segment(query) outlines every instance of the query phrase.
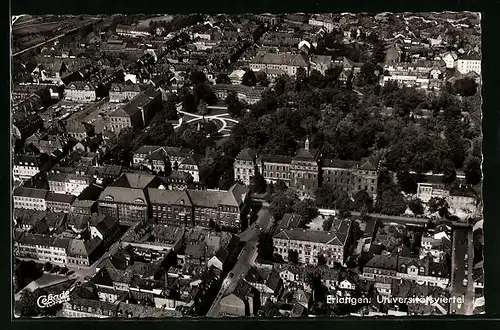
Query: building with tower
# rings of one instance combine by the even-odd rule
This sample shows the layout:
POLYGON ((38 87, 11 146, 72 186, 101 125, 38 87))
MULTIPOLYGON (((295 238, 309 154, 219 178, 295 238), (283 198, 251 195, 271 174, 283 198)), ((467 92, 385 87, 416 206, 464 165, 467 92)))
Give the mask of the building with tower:
POLYGON ((311 149, 309 139, 307 138, 304 145, 304 148, 299 149, 295 156, 292 157, 290 169, 291 176, 290 185, 292 189, 296 190, 300 197, 310 197, 314 196, 314 193, 318 186, 319 160, 319 149, 311 149))

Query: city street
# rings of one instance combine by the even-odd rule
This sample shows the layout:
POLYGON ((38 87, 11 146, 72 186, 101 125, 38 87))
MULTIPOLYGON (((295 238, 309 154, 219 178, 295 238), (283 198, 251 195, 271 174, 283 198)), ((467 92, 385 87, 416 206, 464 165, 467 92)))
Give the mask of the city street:
POLYGON ((260 210, 256 222, 246 230, 240 234, 241 240, 246 242, 239 256, 236 264, 233 269, 224 280, 222 286, 207 315, 209 317, 217 316, 219 309, 220 300, 226 295, 232 292, 235 288, 239 280, 243 278, 254 263, 258 253, 257 252, 258 238, 261 232, 269 232, 273 225, 273 219, 268 208, 264 206, 260 210))
POLYGON ((473 263, 473 255, 472 232, 469 230, 461 228, 455 228, 453 233, 451 273, 451 278, 450 282, 452 297, 455 297, 455 301, 450 304, 450 314, 472 315, 473 311, 474 297, 473 281, 472 277, 473 263), (460 297, 463 303, 456 301, 460 297))

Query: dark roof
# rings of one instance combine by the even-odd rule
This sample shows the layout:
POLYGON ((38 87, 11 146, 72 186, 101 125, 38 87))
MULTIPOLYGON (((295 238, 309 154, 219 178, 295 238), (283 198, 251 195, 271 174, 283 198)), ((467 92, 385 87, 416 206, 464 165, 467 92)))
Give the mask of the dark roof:
POLYGON ((241 150, 237 156, 236 159, 238 160, 253 161, 255 158, 256 154, 254 150, 250 148, 246 148, 242 150, 241 150))
POLYGON ((143 189, 147 187, 155 180, 156 176, 154 175, 143 173, 124 173, 112 183, 111 186, 118 187, 128 188, 143 189))
POLYGON ((292 158, 295 160, 316 160, 318 157, 319 153, 319 149, 309 149, 301 148, 297 151, 296 155, 292 158))
POLYGON ((348 161, 336 159, 321 159, 320 163, 322 168, 334 168, 347 169, 351 169, 356 168, 359 163, 360 162, 354 161, 348 161))
POLYGON ((48 192, 46 197, 46 201, 56 202, 63 203, 72 204, 76 198, 74 195, 49 192, 48 192))
POLYGON ((291 163, 292 157, 288 156, 276 155, 269 154, 265 154, 260 156, 260 159, 265 162, 270 163, 289 164, 291 163))
POLYGON ((398 258, 395 256, 391 256, 375 255, 365 264, 365 268, 366 267, 381 269, 392 270, 396 271, 397 270, 398 262, 398 258))
POLYGON ((36 198, 41 199, 45 199, 48 193, 48 190, 32 188, 29 188, 21 186, 17 187, 14 191, 14 196, 25 197, 36 198))
POLYGON ((281 221, 279 222, 278 229, 295 229, 299 227, 302 222, 302 218, 300 215, 292 213, 288 213, 283 216, 283 217, 281 221))
POLYGON ((178 205, 182 205, 191 206, 192 204, 189 196, 186 191, 169 190, 152 188, 148 188, 149 201, 153 204, 178 205))
POLYGON ((95 227, 101 234, 105 234, 114 226, 118 223, 118 219, 110 216, 102 215, 97 215, 95 214, 91 216, 90 221, 91 226, 95 226, 95 227))

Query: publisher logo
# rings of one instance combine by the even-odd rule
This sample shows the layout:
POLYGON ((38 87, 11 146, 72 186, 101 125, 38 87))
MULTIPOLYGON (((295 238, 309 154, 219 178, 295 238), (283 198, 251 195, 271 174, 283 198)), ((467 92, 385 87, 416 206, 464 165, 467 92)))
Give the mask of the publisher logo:
POLYGON ((52 294, 44 295, 38 297, 37 301, 37 305, 41 308, 48 308, 69 301, 69 290, 64 292, 56 295, 52 294))

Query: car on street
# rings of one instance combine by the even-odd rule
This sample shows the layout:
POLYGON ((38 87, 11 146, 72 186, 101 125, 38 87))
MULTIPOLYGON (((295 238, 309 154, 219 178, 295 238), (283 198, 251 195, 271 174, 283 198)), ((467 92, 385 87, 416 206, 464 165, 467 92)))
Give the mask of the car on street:
POLYGON ((463 279, 462 284, 465 288, 468 284, 468 280, 467 279, 463 279))

